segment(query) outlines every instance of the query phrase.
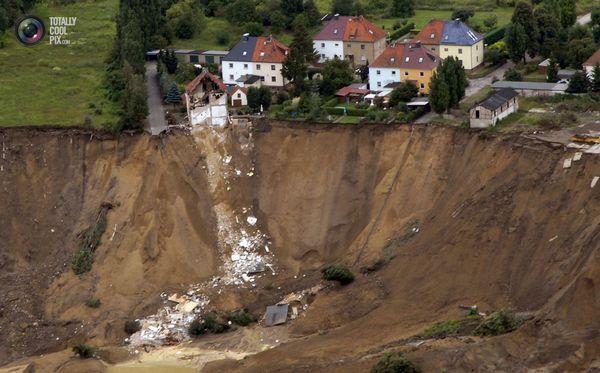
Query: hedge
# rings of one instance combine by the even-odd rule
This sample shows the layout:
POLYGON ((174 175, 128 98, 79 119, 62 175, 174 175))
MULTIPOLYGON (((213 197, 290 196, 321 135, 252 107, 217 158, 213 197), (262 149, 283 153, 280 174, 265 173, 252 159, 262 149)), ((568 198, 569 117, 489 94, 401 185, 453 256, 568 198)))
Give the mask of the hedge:
POLYGON ((333 98, 327 101, 323 104, 323 107, 335 107, 338 103, 339 102, 337 98, 333 98))
POLYGON ((403 26, 404 27, 399 28, 390 34, 390 39, 393 40, 399 39, 400 37, 405 35, 412 31, 415 27, 415 23, 409 23, 403 26))
POLYGON ((325 111, 329 114, 332 115, 344 115, 344 109, 340 107, 324 107, 325 111))
POLYGON ((484 44, 489 45, 491 45, 503 39, 506 31, 507 26, 503 26, 495 29, 487 33, 484 38, 484 44))

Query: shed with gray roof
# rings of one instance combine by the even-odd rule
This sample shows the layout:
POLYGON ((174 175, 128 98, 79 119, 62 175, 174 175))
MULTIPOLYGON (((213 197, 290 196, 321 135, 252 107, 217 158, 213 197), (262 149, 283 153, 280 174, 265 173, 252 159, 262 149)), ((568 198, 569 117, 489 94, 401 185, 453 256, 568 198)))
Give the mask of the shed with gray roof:
POLYGON ((564 94, 568 88, 568 84, 560 83, 533 82, 513 81, 499 81, 492 84, 492 90, 498 90, 508 88, 514 89, 516 91, 521 95, 526 97, 531 96, 552 96, 558 94, 564 94))
POLYGON ((496 125, 501 120, 505 118, 509 115, 516 112, 518 109, 517 91, 511 88, 504 88, 498 91, 492 92, 483 100, 473 106, 470 110, 470 124, 471 128, 485 128, 496 125))

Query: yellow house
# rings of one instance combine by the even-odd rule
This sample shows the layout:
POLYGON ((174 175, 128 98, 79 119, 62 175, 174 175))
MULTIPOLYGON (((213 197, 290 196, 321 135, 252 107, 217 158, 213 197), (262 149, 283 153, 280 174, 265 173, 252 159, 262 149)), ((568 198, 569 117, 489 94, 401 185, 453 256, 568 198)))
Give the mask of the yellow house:
POLYGON ((477 33, 465 24, 459 20, 448 21, 436 20, 431 20, 412 41, 416 42, 420 42, 428 47, 433 52, 439 55, 443 59, 451 56, 459 59, 466 70, 471 70, 483 63, 484 55, 484 46, 483 35, 477 33))

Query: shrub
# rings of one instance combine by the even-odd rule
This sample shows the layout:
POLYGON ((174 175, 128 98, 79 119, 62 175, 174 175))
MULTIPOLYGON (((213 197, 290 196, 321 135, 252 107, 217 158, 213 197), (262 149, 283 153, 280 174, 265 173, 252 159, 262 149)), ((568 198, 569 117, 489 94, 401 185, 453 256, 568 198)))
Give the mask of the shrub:
POLYGON ((325 268, 322 272, 324 280, 331 281, 338 281, 341 285, 346 285, 354 281, 354 276, 351 271, 347 268, 343 266, 337 265, 332 265, 325 268))
POLYGON ((124 331, 129 335, 133 334, 137 332, 141 329, 141 325, 139 321, 135 320, 129 320, 125 322, 124 327, 124 331))
POLYGON ((76 275, 82 274, 91 270, 94 258, 93 254, 95 250, 100 244, 102 235, 106 229, 107 221, 107 212, 113 206, 107 205, 103 205, 95 222, 79 234, 80 244, 79 250, 74 255, 72 262, 72 268, 76 275))
POLYGON ((86 344, 82 343, 79 343, 72 348, 73 352, 81 358, 83 359, 90 358, 93 356, 94 351, 92 347, 86 344))
POLYGON ((217 319, 216 315, 212 314, 208 314, 201 318, 196 318, 190 325, 188 329, 189 334, 193 336, 197 336, 208 333, 223 333, 229 329, 229 325, 224 323, 220 323, 217 319))
POLYGON ((413 364, 400 353, 387 353, 371 368, 371 373, 416 373, 420 371, 417 368, 413 366, 413 364))
POLYGON ((394 32, 390 34, 390 39, 393 40, 399 39, 401 37, 409 33, 413 28, 414 30, 415 24, 413 23, 409 23, 401 27, 397 28, 394 32))
POLYGON ((514 68, 508 68, 504 74, 504 79, 508 81, 520 81, 522 80, 522 76, 520 72, 514 68))
POLYGON ((241 309, 233 312, 229 315, 228 320, 238 325, 242 326, 246 326, 256 321, 256 318, 250 313, 245 309, 241 309))
POLYGON ((515 315, 512 311, 503 309, 494 312, 475 329, 474 334, 480 336, 494 336, 511 332, 517 328, 522 324, 523 320, 515 315))
POLYGON ((445 321, 437 322, 428 328, 419 335, 423 338, 430 338, 441 339, 450 336, 458 335, 461 325, 460 321, 456 320, 449 320, 445 321))
POLYGON ((87 300, 86 303, 85 303, 87 307, 92 308, 97 308, 101 305, 101 301, 97 298, 94 298, 87 300))
POLYGON ((72 262, 72 268, 75 274, 78 275, 82 274, 91 270, 92 266, 94 260, 92 251, 88 248, 82 248, 75 253, 72 262))

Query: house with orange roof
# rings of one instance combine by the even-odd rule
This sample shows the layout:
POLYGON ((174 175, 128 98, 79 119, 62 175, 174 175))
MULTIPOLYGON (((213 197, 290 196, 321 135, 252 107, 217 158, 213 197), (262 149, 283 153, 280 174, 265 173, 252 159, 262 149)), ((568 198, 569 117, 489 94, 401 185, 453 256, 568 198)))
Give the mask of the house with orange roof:
POLYGON ((370 22, 362 16, 340 16, 336 14, 327 22, 313 39, 313 45, 315 50, 319 56, 319 61, 322 62, 335 58, 345 58, 349 60, 353 66, 361 65, 365 65, 372 62, 382 53, 386 46, 387 33, 370 22))
POLYGON ((184 97, 187 109, 188 117, 192 125, 201 125, 224 126, 229 120, 227 104, 228 100, 226 85, 215 75, 205 70, 188 84, 186 86, 184 97))
POLYGON ((289 48, 271 36, 262 37, 253 37, 245 34, 240 40, 229 52, 222 60, 221 64, 224 83, 230 85, 243 85, 247 77, 258 76, 261 85, 273 87, 283 87, 287 82, 284 78, 281 72, 284 60, 288 52, 289 48))
POLYGON ((393 90, 399 83, 411 81, 417 86, 421 94, 429 94, 429 89, 430 79, 441 61, 440 57, 438 56, 425 46, 418 42, 405 44, 393 43, 387 47, 384 51, 369 67, 369 87, 371 91, 381 92, 393 90))
POLYGON ((432 20, 419 32, 412 41, 419 42, 437 55, 442 59, 452 56, 458 58, 466 70, 472 70, 484 62, 484 39, 483 35, 477 33, 462 21, 458 20, 452 20, 448 21, 440 20, 432 20))

